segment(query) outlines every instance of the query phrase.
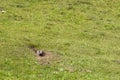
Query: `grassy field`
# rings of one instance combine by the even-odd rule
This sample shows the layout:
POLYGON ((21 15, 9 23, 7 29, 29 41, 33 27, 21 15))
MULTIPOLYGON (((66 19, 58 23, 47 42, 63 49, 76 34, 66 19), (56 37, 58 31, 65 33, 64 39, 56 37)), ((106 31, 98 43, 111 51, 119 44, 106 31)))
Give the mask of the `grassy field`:
POLYGON ((120 80, 120 0, 0 0, 0 80, 120 80), (38 62, 35 55, 33 51, 31 51, 28 47, 32 45, 36 47, 37 49, 41 49, 47 51, 51 51, 55 54, 59 55, 59 60, 53 60, 50 64, 42 65, 38 62))

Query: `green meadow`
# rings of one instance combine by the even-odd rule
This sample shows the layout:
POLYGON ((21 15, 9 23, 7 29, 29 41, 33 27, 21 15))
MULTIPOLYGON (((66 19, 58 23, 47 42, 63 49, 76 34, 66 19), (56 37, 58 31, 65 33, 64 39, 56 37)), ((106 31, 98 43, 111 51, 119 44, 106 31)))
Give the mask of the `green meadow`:
POLYGON ((0 0, 0 80, 120 80, 120 0, 0 0), (37 60, 34 52, 28 48, 29 46, 33 46, 38 49, 53 52, 51 53, 59 56, 53 56, 53 60, 47 60, 51 62, 48 64, 40 64, 40 61, 37 60))

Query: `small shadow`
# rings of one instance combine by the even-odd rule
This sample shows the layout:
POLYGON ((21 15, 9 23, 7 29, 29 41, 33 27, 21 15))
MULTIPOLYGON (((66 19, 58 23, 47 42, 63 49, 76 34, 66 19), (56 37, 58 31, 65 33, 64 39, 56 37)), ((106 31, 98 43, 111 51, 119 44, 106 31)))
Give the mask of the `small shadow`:
POLYGON ((0 11, 5 9, 4 8, 4 7, 0 7, 0 11))
POLYGON ((114 62, 118 64, 120 64, 120 60, 111 60, 114 62))
POLYGON ((38 46, 38 45, 30 43, 28 44, 27 45, 29 49, 37 48, 38 46))
POLYGON ((92 5, 92 3, 85 1, 77 1, 73 4, 77 5, 81 4, 92 5))
POLYGON ((21 3, 17 3, 13 4, 10 4, 11 7, 21 8, 25 8, 27 6, 25 4, 21 3))

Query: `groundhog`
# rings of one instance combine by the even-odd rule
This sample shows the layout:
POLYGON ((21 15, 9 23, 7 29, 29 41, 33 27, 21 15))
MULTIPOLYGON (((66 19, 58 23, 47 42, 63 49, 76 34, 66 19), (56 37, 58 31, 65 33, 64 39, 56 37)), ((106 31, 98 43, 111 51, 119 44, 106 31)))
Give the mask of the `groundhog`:
POLYGON ((37 55, 42 57, 45 56, 46 53, 42 50, 37 50, 36 48, 32 48, 31 46, 31 48, 37 55))

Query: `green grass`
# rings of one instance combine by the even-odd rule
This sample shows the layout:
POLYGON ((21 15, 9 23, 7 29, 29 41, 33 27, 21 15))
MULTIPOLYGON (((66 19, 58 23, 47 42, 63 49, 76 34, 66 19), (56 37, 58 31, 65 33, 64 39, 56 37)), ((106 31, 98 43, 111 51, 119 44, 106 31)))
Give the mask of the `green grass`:
POLYGON ((120 80, 120 21, 120 0, 0 0, 0 80, 120 80), (29 45, 33 45, 40 49, 46 50, 47 51, 51 51, 61 56, 61 60, 59 62, 54 62, 50 65, 40 65, 37 61, 34 55, 34 52, 30 51, 28 48, 29 45), (72 72, 68 69, 70 67, 74 68, 72 72), (5 13, 1 13, 1 10, 5 10, 5 13))

